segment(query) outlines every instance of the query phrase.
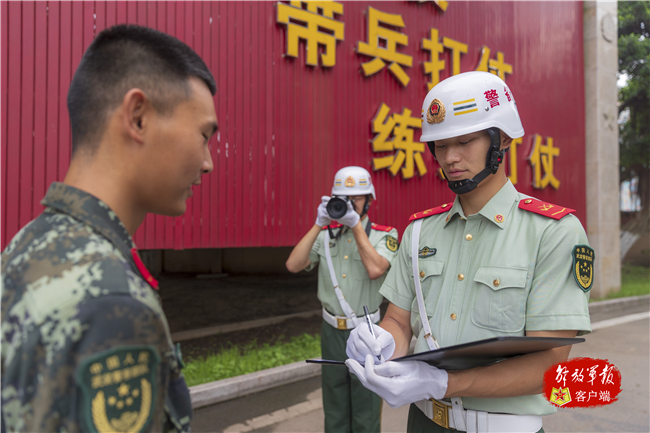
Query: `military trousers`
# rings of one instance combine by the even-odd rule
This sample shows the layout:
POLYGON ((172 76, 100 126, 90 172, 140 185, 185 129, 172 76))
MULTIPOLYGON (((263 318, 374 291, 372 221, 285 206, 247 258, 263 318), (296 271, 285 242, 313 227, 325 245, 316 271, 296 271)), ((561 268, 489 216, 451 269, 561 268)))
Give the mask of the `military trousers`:
MULTIPOLYGON (((322 384, 323 404, 325 419, 325 433, 353 433, 367 432, 380 433, 381 408, 382 402, 381 398, 364 387, 358 379, 346 367, 322 365, 322 384)), ((338 330, 323 321, 321 328, 321 350, 323 359, 346 361, 347 357, 346 352, 346 343, 351 331, 347 330, 338 330)))
MULTIPOLYGON (((435 423, 424 414, 415 404, 410 404, 406 433, 458 433, 458 430, 452 429, 446 429, 435 423)), ((543 427, 536 433, 544 433, 543 427)))

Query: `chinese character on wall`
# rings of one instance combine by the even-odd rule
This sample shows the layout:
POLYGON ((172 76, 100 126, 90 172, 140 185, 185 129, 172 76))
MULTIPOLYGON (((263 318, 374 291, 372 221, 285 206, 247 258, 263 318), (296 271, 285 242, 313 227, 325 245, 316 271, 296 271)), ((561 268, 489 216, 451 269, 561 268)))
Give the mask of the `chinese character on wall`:
POLYGON ((403 28, 405 25, 401 15, 386 13, 369 7, 367 14, 367 26, 368 32, 367 43, 359 41, 357 47, 358 53, 368 56, 373 57, 373 59, 362 64, 362 68, 365 76, 370 76, 380 71, 386 66, 386 62, 389 62, 388 69, 403 86, 407 86, 410 80, 408 74, 404 71, 403 66, 411 67, 413 62, 412 57, 404 54, 397 51, 397 45, 408 46, 408 36, 404 34, 390 29, 379 24, 403 28), (380 45, 380 38, 385 43, 385 47, 380 45))
POLYGON ((299 39, 306 40, 307 65, 318 66, 318 44, 323 45, 325 49, 321 56, 322 65, 328 67, 334 66, 336 62, 336 41, 344 41, 344 24, 334 19, 334 14, 343 15, 343 4, 332 1, 291 1, 290 4, 277 3, 277 22, 287 25, 287 56, 298 58, 299 39), (301 8, 304 3, 307 9, 301 8))
POLYGON ((394 177, 401 171, 403 179, 409 179, 414 176, 416 166, 420 177, 427 173, 422 154, 425 150, 424 143, 414 142, 414 128, 421 128, 421 118, 411 116, 412 111, 404 107, 401 114, 395 114, 388 116, 390 109, 386 104, 382 104, 372 122, 372 131, 377 134, 372 141, 373 152, 397 152, 389 156, 377 157, 373 159, 373 170, 387 169, 394 177), (389 140, 392 135, 393 140, 389 140))

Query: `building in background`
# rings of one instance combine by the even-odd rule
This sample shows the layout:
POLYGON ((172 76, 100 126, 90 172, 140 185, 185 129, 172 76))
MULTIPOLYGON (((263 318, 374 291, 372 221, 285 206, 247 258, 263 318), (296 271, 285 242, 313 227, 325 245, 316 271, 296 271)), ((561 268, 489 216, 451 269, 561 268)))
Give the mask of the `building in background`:
MULTIPOLYGON (((195 192, 183 217, 148 216, 134 238, 153 270, 173 272, 283 272, 286 255, 313 222, 320 197, 330 193, 332 177, 338 167, 357 164, 370 170, 379 193, 370 218, 404 230, 411 214, 451 200, 452 195, 438 173, 439 167, 420 140, 420 102, 430 87, 448 76, 477 69, 501 75, 516 97, 526 136, 514 142, 505 162, 509 176, 520 192, 573 209, 594 240, 597 254, 613 229, 597 212, 589 211, 588 196, 608 182, 596 166, 607 159, 608 140, 591 143, 586 137, 603 126, 609 112, 605 63, 616 60, 615 20, 613 51, 609 50, 612 23, 608 4, 570 2, 105 2, 1 2, 2 223, 2 249, 21 227, 44 210, 40 203, 49 183, 63 179, 70 157, 70 133, 66 102, 68 85, 86 47, 100 30, 118 23, 137 23, 170 33, 194 48, 205 60, 217 80, 216 106, 220 129, 211 142, 215 170, 195 192)), ((477 111, 512 96, 503 89, 495 89, 482 100, 458 102, 460 108, 473 104, 477 111)), ((457 115, 471 115, 471 110, 450 109, 457 115)), ((616 290, 615 278, 603 290, 616 290)), ((606 203, 596 203, 597 210, 606 208, 606 203)))

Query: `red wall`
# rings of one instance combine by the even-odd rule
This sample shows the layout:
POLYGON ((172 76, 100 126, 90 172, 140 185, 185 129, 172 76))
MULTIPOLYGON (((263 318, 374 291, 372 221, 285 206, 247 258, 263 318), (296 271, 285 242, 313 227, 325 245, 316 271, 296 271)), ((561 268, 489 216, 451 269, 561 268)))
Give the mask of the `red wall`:
MULTIPOLYGON (((503 53, 515 71, 505 79, 516 98, 526 134, 518 152, 519 190, 544 200, 577 209, 577 215, 585 224, 585 149, 582 2, 451 2, 444 12, 432 2, 344 2, 344 14, 335 18, 345 23, 345 37, 336 44, 336 65, 330 68, 306 66, 305 44, 301 41, 299 58, 286 57, 286 26, 276 23, 276 2, 1 2, 2 246, 24 225, 43 211, 40 201, 51 182, 63 180, 70 157, 70 134, 66 100, 69 83, 84 51, 98 32, 115 23, 138 23, 172 34, 193 47, 205 60, 216 78, 219 93, 214 97, 221 131, 211 141, 215 169, 189 201, 186 215, 176 218, 148 216, 134 239, 140 248, 183 248, 277 246, 294 245, 315 221, 315 209, 322 195, 329 194, 334 173, 342 166, 358 165, 371 169, 373 154, 371 122, 382 102, 391 107, 391 115, 407 107, 418 117, 429 77, 423 73, 422 63, 429 60, 429 53, 421 49, 421 40, 430 37, 430 28, 437 28, 440 35, 468 44, 468 53, 461 56, 461 72, 475 70, 483 44, 503 53), (386 69, 366 78, 360 71, 360 64, 371 59, 355 52, 358 41, 367 42, 366 10, 370 4, 379 11, 402 14, 409 43, 397 50, 413 57, 413 66, 405 69, 412 81, 404 88, 386 69), (532 189, 532 169, 527 161, 533 133, 552 137, 562 153, 555 160, 554 175, 562 182, 559 188, 532 189)), ((407 180, 383 170, 373 174, 379 199, 370 211, 371 221, 398 227, 401 236, 411 214, 450 200, 454 196, 435 175, 438 166, 429 154, 423 156, 429 173, 407 180)), ((444 51, 447 67, 440 78, 451 75, 450 51, 444 51)))

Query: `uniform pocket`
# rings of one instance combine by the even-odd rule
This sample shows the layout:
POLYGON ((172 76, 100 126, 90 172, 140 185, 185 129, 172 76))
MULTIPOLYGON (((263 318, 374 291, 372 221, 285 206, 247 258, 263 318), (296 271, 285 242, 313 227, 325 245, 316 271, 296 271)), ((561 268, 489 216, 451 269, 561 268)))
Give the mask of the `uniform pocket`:
POLYGON ((418 265, 419 271, 419 277, 421 282, 424 282, 427 278, 441 275, 443 271, 444 267, 444 262, 424 259, 419 259, 418 265))
POLYGON ((472 313, 472 321, 476 326, 499 332, 519 332, 524 328, 525 322, 526 288, 528 273, 528 268, 516 268, 488 266, 479 268, 475 276, 476 291, 472 313))
POLYGON ((352 254, 352 272, 355 280, 365 280, 369 281, 369 276, 361 258, 359 251, 355 250, 352 254))

